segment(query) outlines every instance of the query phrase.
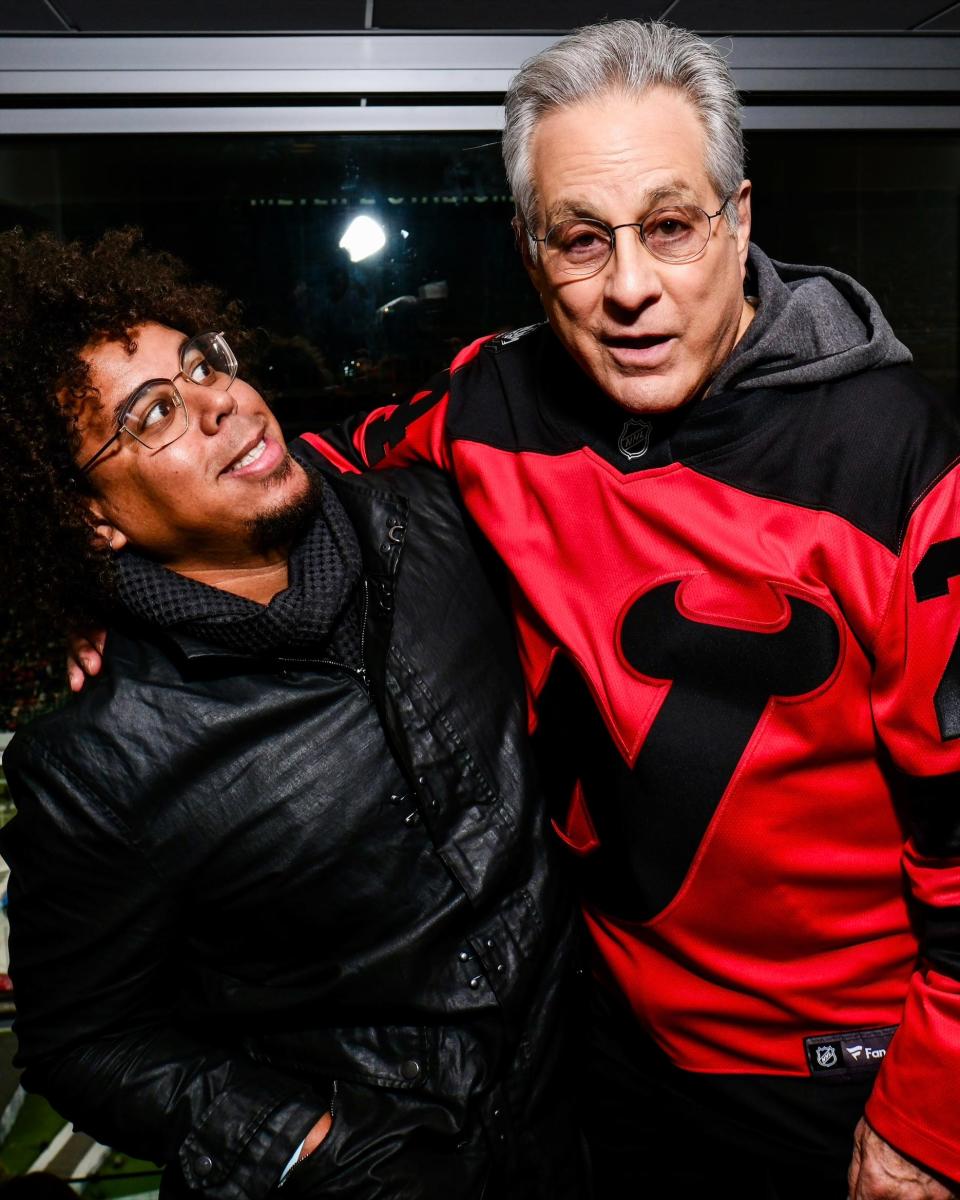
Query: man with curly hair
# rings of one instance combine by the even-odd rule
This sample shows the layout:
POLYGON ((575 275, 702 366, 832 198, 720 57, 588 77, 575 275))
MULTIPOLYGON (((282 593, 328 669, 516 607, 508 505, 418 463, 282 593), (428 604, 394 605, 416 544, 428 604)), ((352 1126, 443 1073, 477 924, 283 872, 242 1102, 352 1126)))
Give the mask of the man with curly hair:
POLYGON ((328 472, 308 448, 291 457, 272 412, 238 369, 246 338, 214 291, 190 283, 178 261, 142 250, 132 232, 109 234, 91 250, 17 232, 0 236, 0 420, 4 428, 0 477, 7 523, 4 603, 49 624, 106 615, 110 631, 102 672, 77 698, 17 734, 4 759, 18 811, 0 840, 11 869, 12 970, 23 1081, 96 1139, 166 1165, 162 1195, 256 1200, 283 1184, 284 1195, 427 1200, 579 1196, 578 1162, 561 1068, 560 1016, 571 922, 548 852, 525 745, 525 703, 509 625, 447 481, 430 470, 356 481, 328 472))

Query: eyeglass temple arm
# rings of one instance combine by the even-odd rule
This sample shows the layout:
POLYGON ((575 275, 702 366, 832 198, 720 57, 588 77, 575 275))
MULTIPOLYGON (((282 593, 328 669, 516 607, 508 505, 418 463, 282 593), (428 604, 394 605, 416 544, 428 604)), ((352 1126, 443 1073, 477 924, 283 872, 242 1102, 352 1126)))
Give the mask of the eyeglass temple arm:
POLYGON ((104 443, 94 455, 84 464, 79 469, 81 474, 87 473, 126 430, 121 427, 108 441, 104 443))

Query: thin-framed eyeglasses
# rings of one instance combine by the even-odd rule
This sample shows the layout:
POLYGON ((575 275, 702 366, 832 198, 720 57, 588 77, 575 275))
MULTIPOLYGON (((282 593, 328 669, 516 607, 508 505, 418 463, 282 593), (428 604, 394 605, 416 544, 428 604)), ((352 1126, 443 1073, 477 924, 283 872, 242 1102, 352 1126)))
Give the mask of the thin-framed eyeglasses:
POLYGON ((125 433, 152 452, 162 449, 183 435, 189 427, 189 413, 174 381, 182 377, 193 384, 205 387, 217 386, 227 391, 237 376, 238 362, 222 332, 204 332, 184 342, 180 351, 180 371, 171 379, 152 379, 140 385, 124 404, 117 416, 117 431, 79 468, 81 475, 89 472, 112 445, 125 433))
POLYGON ((647 214, 642 221, 611 226, 599 219, 575 217, 566 219, 550 227, 542 238, 527 230, 527 234, 533 242, 543 245, 543 265, 547 274, 557 277, 586 277, 601 271, 611 259, 616 247, 616 231, 630 227, 636 230, 640 240, 653 257, 665 263, 680 264, 691 262, 703 253, 710 239, 713 221, 721 215, 735 193, 730 193, 713 215, 695 204, 676 204, 656 209, 647 214))

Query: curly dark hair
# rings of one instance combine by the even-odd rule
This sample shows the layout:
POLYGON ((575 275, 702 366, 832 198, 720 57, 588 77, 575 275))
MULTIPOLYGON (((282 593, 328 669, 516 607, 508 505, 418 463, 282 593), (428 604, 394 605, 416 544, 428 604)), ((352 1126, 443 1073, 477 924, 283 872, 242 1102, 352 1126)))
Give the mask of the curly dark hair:
POLYGON ((98 398, 81 351, 104 340, 125 343, 132 349, 134 330, 150 320, 191 334, 213 328, 224 331, 235 348, 243 349, 251 339, 241 326, 239 305, 225 302, 217 289, 191 281, 186 265, 170 254, 148 250, 136 228, 107 232, 96 244, 62 243, 49 234, 28 235, 18 228, 0 235, 0 499, 5 515, 4 571, 0 574, 0 613, 15 619, 28 647, 44 644, 69 628, 100 623, 111 588, 110 552, 97 542, 86 517, 86 501, 96 486, 77 472, 74 457, 79 445, 77 415, 81 404, 98 398))

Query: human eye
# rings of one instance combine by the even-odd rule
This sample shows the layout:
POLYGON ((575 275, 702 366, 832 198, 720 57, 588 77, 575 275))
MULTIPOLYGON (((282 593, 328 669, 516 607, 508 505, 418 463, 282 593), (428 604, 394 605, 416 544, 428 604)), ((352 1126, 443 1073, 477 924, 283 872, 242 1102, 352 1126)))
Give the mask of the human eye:
POLYGON ((701 216, 698 211, 682 206, 658 210, 648 215, 643 223, 642 230, 646 243, 656 249, 681 252, 698 241, 701 216))
POLYGON ((138 437, 145 440, 159 432, 169 424, 175 412, 176 404, 172 389, 152 388, 135 398, 125 416, 125 425, 138 437))
POLYGON ((610 246, 610 235, 604 226, 585 220, 570 220, 553 227, 547 237, 548 245, 559 253, 564 260, 574 265, 588 265, 606 257, 610 246))
POLYGON ((201 352, 195 352, 185 359, 182 370, 183 376, 193 383, 202 385, 209 383, 218 373, 201 352))

